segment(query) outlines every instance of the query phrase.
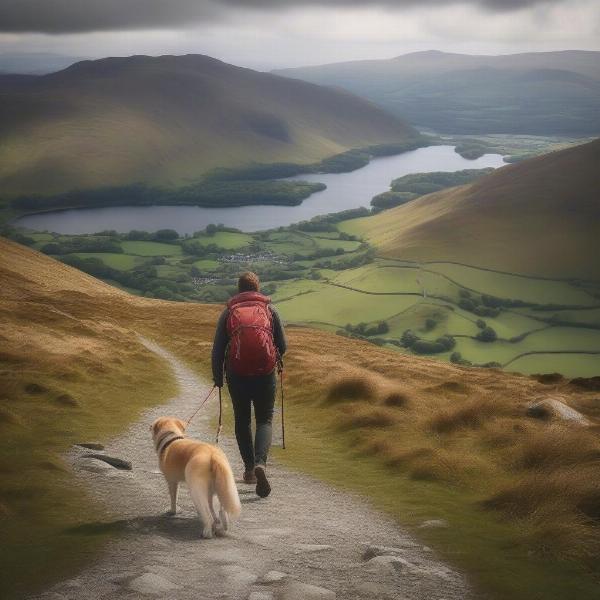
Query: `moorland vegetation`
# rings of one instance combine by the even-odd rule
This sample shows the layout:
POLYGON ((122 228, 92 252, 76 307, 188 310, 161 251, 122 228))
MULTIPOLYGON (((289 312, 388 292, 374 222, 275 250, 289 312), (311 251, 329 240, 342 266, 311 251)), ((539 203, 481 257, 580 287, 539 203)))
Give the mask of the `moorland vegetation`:
MULTIPOLYGON (((278 458, 364 496, 411 528, 446 559, 471 573, 475 584, 494 597, 524 600, 535 595, 554 600, 570 596, 592 600, 597 592, 599 455, 597 379, 567 379, 561 376, 527 377, 486 369, 472 369, 397 353, 359 340, 302 327, 289 327, 290 351, 286 359, 288 447, 278 458), (530 413, 529 404, 538 398, 557 397, 586 416, 589 426, 569 425, 547 413, 530 413), (426 519, 441 519, 445 527, 417 529, 426 519)), ((0 423, 5 450, 1 458, 2 566, 12 571, 10 595, 29 591, 77 568, 117 531, 99 523, 92 501, 75 485, 63 457, 70 444, 92 439, 100 441, 126 427, 148 403, 159 403, 172 393, 172 379, 165 365, 138 341, 139 334, 158 340, 200 373, 208 374, 212 337, 220 306, 166 301, 131 296, 24 246, 0 239, 2 338, 1 375, 4 392, 0 423), (26 574, 16 566, 34 560, 39 568, 26 574)))

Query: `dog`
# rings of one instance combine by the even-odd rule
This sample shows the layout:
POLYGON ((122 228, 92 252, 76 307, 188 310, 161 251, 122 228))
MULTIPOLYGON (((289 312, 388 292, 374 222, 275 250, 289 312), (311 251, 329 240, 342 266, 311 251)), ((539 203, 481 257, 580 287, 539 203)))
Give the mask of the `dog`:
POLYGON ((230 521, 239 516, 241 509, 240 500, 232 471, 226 456, 222 450, 215 446, 186 438, 184 434, 186 426, 184 422, 174 417, 162 417, 155 420, 151 427, 152 435, 159 462, 159 467, 167 482, 171 501, 171 510, 167 513, 175 516, 177 508, 178 483, 185 481, 189 489, 191 497, 203 525, 202 538, 211 538, 215 535, 224 535, 230 525, 230 521), (220 506, 218 519, 213 506, 213 501, 215 494, 218 498, 220 506))

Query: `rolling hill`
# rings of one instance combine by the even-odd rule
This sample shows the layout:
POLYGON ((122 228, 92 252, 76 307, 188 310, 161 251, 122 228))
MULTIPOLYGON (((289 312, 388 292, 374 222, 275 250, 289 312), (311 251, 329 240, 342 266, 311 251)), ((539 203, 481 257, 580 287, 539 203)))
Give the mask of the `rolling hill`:
POLYGON ((401 115, 414 125, 442 132, 460 134, 505 133, 548 135, 596 135, 600 133, 600 52, 570 51, 491 56, 453 54, 435 51, 427 51, 409 54, 386 60, 357 61, 274 71, 279 74, 320 84, 339 87, 369 99, 394 114, 401 115))
POLYGON ((411 127, 364 100, 349 94, 290 79, 237 67, 200 55, 154 57, 138 56, 79 62, 59 72, 41 76, 0 76, 0 184, 4 198, 27 194, 49 195, 71 190, 142 182, 166 186, 177 186, 192 182, 213 167, 239 166, 255 162, 287 161, 308 163, 357 147, 404 140, 416 134, 411 127))
POLYGON ((555 152, 501 168, 469 185, 453 188, 425 196, 373 217, 349 222, 347 230, 364 234, 384 256, 421 261, 454 261, 471 265, 520 273, 554 277, 600 279, 600 241, 600 139, 587 144, 555 152))

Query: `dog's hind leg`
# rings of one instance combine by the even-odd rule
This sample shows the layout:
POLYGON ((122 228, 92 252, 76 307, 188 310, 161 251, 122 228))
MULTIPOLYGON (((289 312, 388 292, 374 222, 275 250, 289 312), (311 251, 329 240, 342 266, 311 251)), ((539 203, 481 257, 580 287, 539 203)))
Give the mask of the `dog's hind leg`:
POLYGON ((209 492, 209 506, 213 520, 213 530, 216 536, 224 536, 227 527, 223 525, 222 516, 222 509, 219 510, 219 517, 217 517, 214 506, 214 502, 215 496, 214 492, 209 492))
POLYGON ((176 514, 177 510, 178 485, 178 481, 167 481, 168 485, 170 497, 171 505, 170 511, 167 512, 167 514, 172 516, 176 514))
POLYGON ((219 513, 220 521, 223 532, 226 532, 229 528, 230 525, 229 520, 229 516, 226 510, 222 507, 221 506, 219 513))
POLYGON ((195 481, 189 481, 188 485, 192 499, 203 525, 202 538, 213 538, 213 527, 214 521, 209 499, 209 491, 203 482, 197 480, 195 481))

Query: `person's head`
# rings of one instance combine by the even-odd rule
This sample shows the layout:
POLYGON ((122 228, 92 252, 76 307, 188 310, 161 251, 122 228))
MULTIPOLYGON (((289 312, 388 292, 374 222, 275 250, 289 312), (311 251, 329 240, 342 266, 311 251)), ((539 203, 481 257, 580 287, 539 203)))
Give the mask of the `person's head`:
POLYGON ((238 282, 238 290, 241 294, 241 292, 254 291, 258 292, 260 286, 259 277, 255 273, 251 272, 245 272, 239 277, 238 282))

